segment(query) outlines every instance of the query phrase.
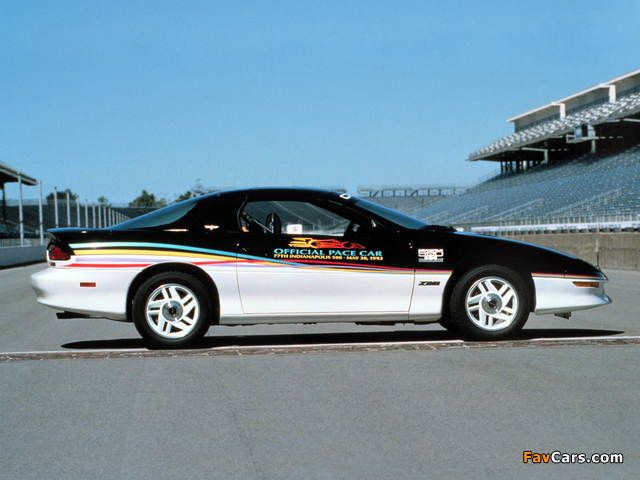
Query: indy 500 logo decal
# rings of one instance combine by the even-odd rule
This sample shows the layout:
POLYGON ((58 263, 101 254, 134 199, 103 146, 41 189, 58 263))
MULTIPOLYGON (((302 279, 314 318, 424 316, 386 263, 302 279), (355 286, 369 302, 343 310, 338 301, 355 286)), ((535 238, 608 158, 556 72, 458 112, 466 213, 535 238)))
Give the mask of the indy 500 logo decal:
POLYGON ((442 249, 418 249, 419 262, 443 262, 444 253, 442 249))

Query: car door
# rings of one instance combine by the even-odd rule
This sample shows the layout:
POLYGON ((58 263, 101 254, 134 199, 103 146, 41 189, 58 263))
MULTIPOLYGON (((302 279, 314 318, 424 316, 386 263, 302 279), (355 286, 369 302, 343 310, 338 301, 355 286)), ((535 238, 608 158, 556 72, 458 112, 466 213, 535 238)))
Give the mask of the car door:
POLYGON ((246 202, 239 215, 242 232, 239 236, 237 274, 242 307, 245 314, 291 315, 298 314, 372 315, 372 320, 379 314, 394 314, 396 318, 407 318, 414 284, 414 269, 408 262, 410 246, 401 240, 397 233, 378 226, 373 221, 312 202, 293 200, 257 200, 246 202))

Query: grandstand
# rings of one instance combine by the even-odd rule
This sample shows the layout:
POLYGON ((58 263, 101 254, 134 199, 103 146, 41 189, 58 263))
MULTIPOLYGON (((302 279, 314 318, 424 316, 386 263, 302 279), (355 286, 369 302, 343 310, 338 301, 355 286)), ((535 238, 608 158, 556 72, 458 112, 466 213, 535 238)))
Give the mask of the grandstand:
MULTIPOLYGON (((110 206, 90 204, 74 201, 58 200, 57 214, 54 203, 45 203, 40 208, 39 201, 25 200, 22 206, 23 224, 24 234, 28 243, 34 243, 27 239, 39 237, 41 217, 44 231, 57 227, 103 227, 109 225, 113 225, 148 212, 155 209, 144 209, 114 208, 110 206)), ((3 221, 0 225, 0 238, 17 238, 19 230, 19 207, 14 200, 5 204, 3 221)), ((3 246, 16 243, 5 241, 3 246)))
POLYGON ((67 200, 58 200, 56 209, 56 202, 42 204, 39 200, 24 200, 20 202, 3 198, 2 213, 2 218, 0 222, 0 247, 28 245, 39 245, 45 243, 44 232, 52 228, 61 227, 70 227, 99 228, 119 223, 155 209, 114 208, 109 205, 90 204, 67 200))
MULTIPOLYGON (((447 196, 418 208, 413 205, 398 205, 402 210, 428 222, 453 225, 459 228, 487 233, 515 233, 523 231, 610 230, 638 230, 640 226, 640 69, 509 119, 514 124, 515 132, 469 155, 468 161, 494 161, 501 167, 494 175, 459 195, 447 196)), ((383 203, 393 208, 396 203, 395 198, 381 197, 383 203)))

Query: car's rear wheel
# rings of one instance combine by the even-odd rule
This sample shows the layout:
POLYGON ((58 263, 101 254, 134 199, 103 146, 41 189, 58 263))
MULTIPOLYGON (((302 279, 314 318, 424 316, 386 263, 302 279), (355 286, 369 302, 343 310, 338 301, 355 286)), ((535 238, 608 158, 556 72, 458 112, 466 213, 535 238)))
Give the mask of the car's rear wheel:
POLYGON ((463 335, 467 338, 477 340, 498 340, 508 338, 521 330, 529 316, 529 308, 527 290, 525 284, 517 273, 510 269, 502 266, 484 266, 469 271, 458 281, 451 295, 450 306, 451 320, 463 335))
POLYGON ((212 302, 209 294, 202 282, 193 276, 182 272, 167 272, 153 276, 143 283, 136 293, 133 300, 133 320, 137 330, 141 335, 152 347, 161 348, 182 348, 196 344, 206 333, 209 327, 212 313, 212 302))

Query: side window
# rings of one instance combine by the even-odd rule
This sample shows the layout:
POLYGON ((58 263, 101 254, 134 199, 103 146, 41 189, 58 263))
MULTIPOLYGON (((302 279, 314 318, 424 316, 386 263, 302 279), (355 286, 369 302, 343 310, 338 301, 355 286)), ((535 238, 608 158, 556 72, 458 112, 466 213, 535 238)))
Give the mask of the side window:
POLYGON ((316 205, 307 202, 295 201, 257 201, 247 203, 239 213, 240 228, 242 232, 266 234, 311 235, 343 236, 353 222, 346 218, 316 205))

